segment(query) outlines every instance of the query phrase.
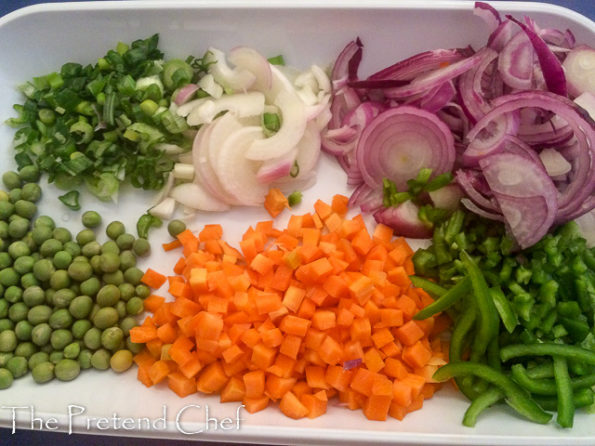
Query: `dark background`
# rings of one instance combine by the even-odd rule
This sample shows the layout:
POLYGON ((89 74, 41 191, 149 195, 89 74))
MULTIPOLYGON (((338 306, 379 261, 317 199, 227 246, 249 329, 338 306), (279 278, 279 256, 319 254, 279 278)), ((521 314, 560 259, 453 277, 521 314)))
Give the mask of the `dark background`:
MULTIPOLYGON (((13 436, 10 430, 0 428, 0 446, 15 446, 19 445, 34 446, 51 446, 55 445, 72 446, 101 446, 105 445, 114 446, 157 446, 168 445, 175 446, 198 445, 202 442, 190 441, 154 440, 135 438, 121 438, 109 436, 68 434, 18 430, 13 436)), ((544 0, 543 3, 552 3, 572 9, 595 21, 595 0, 544 0)), ((64 0, 0 0, 0 16, 3 16, 14 10, 30 5, 41 3, 56 3, 64 0)))

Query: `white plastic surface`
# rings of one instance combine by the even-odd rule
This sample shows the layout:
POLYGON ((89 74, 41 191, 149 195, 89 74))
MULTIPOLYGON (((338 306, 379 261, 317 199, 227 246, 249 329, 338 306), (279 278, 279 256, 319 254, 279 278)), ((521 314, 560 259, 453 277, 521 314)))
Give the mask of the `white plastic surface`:
MULTIPOLYGON (((472 14, 473 2, 405 1, 273 1, 257 7, 256 2, 215 0, 190 3, 169 1, 70 3, 33 6, 0 18, 0 122, 13 115, 12 105, 21 100, 14 87, 34 76, 57 70, 64 61, 93 62, 119 41, 127 42, 159 32, 161 49, 170 57, 201 56, 210 45, 227 51, 237 45, 252 46, 268 56, 283 54, 288 64, 304 69, 313 63, 328 66, 347 42, 359 35, 365 46, 361 74, 366 74, 420 51, 442 47, 483 46, 488 36, 482 21, 472 14)), ((252 416, 241 410, 240 429, 236 429, 236 403, 219 404, 217 397, 194 395, 181 400, 164 386, 148 389, 137 381, 135 368, 121 375, 86 370, 75 382, 36 386, 29 376, 19 380, 8 390, 0 391, 0 426, 12 427, 12 406, 32 406, 36 420, 32 420, 31 408, 16 410, 16 427, 75 432, 277 444, 497 444, 502 445, 595 444, 594 416, 578 413, 573 430, 560 430, 554 423, 544 426, 522 421, 503 406, 489 410, 473 429, 462 427, 461 420, 468 403, 448 385, 403 421, 371 422, 362 413, 333 405, 325 416, 312 420, 290 420, 273 407, 252 416), (85 413, 69 418, 69 405, 74 414, 84 408, 85 413), (210 418, 219 420, 205 423, 206 407, 210 418), (168 424, 160 422, 165 407, 168 424), (146 427, 147 417, 154 425, 146 427)), ((594 22, 563 8, 538 3, 494 2, 500 12, 531 15, 541 27, 572 28, 578 41, 595 45, 594 22)), ((83 207, 100 211, 106 219, 121 218, 133 232, 136 219, 149 207, 152 195, 127 188, 116 204, 105 204, 84 196, 83 207)), ((317 198, 330 199, 334 193, 348 193, 343 172, 328 157, 322 157, 317 185, 306 192, 297 213, 309 211, 317 198)), ((227 237, 234 243, 249 224, 268 217, 262 209, 237 209, 218 215, 201 214, 189 223, 193 230, 206 223, 223 223, 227 237)), ((45 197, 40 211, 50 213, 55 219, 73 230, 80 230, 79 214, 65 209, 55 198, 58 193, 53 186, 44 187, 45 197)), ((154 251, 149 261, 152 267, 169 275, 177 254, 164 255, 158 245, 165 238, 165 228, 152 233, 154 251)), ((0 172, 13 168, 11 143, 13 130, 0 124, 0 172)))

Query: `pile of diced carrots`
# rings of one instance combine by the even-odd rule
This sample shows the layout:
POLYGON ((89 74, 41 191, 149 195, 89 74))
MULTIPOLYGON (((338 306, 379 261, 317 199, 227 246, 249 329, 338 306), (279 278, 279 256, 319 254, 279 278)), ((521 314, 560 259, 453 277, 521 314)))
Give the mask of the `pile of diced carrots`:
POLYGON ((414 273, 411 260, 412 250, 403 238, 394 237, 391 229, 380 224, 370 233, 360 215, 347 219, 347 198, 336 194, 330 204, 318 200, 312 213, 291 216, 285 229, 275 229, 273 220, 260 222, 246 231, 237 250, 225 242, 221 225, 206 225, 198 235, 187 229, 172 242, 164 245, 165 250, 181 249, 183 254, 173 269, 175 275, 166 276, 151 269, 146 271, 143 282, 157 290, 168 281, 171 299, 156 295, 146 298, 145 309, 151 313, 140 326, 131 330, 131 340, 147 347, 135 356, 139 380, 148 387, 164 382, 181 398, 196 393, 219 394, 221 402, 239 402, 252 414, 276 402, 283 413, 291 418, 317 417, 325 413, 329 404, 343 405, 353 410, 360 409, 369 420, 385 420, 389 415, 400 420, 408 413, 421 408, 424 400, 432 396, 439 385, 431 380, 433 372, 447 361, 447 346, 440 335, 449 325, 448 317, 441 315, 421 321, 412 320, 412 315, 433 301, 424 291, 412 287, 408 276, 414 273))

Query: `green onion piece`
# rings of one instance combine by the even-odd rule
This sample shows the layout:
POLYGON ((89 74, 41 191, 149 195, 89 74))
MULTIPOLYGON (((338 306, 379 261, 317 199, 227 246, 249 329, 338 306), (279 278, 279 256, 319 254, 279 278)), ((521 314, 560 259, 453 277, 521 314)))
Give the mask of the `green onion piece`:
POLYGON ((276 55, 278 56, 274 56, 267 59, 270 64, 275 65, 283 66, 285 65, 285 61, 283 56, 281 55, 276 55))
POLYGON ((302 192, 300 191, 293 191, 288 197, 288 203, 290 207, 292 207, 302 202, 302 192))
POLYGON ((275 113, 263 113, 263 125, 266 130, 272 134, 277 132, 280 128, 281 124, 279 115, 275 113))
POLYGON ((78 121, 70 126, 69 131, 76 139, 77 143, 84 144, 89 143, 93 138, 94 134, 93 127, 89 123, 82 121, 78 121))
POLYGON ((137 229, 138 236, 142 238, 148 238, 148 234, 150 229, 154 227, 156 228, 162 226, 162 220, 148 213, 146 213, 139 218, 136 225, 137 229))
POLYGON ((452 172, 448 172, 437 176, 433 179, 427 182, 423 189, 428 192, 435 191, 449 184, 454 178, 452 172))
POLYGON ((61 202, 65 205, 72 210, 79 210, 81 207, 79 203, 79 192, 75 190, 71 191, 70 191, 63 195, 58 197, 61 202))

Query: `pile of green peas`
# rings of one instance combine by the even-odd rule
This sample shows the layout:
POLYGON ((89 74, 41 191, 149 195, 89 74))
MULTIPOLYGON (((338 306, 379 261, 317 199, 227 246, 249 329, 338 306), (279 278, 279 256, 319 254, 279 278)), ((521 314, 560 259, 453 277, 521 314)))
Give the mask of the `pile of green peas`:
POLYGON ((143 345, 132 343, 128 332, 138 324, 136 316, 144 311, 143 301, 150 293, 150 288, 140 282, 144 272, 136 266, 138 256, 147 255, 150 249, 148 241, 128 233, 122 222, 114 221, 106 226, 107 241, 100 243, 95 232, 102 224, 101 216, 97 212, 87 211, 82 216, 83 229, 75 235, 65 228, 57 226, 50 216, 36 216, 42 189, 37 184, 41 172, 34 166, 26 166, 17 172, 11 171, 3 173, 2 180, 6 190, 0 190, 0 389, 11 387, 13 380, 26 375, 30 371, 35 383, 45 383, 55 379, 69 381, 74 379, 85 369, 124 371, 131 367, 134 354, 142 350, 143 345))

